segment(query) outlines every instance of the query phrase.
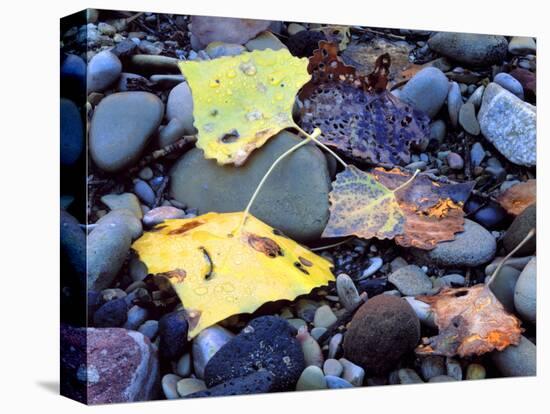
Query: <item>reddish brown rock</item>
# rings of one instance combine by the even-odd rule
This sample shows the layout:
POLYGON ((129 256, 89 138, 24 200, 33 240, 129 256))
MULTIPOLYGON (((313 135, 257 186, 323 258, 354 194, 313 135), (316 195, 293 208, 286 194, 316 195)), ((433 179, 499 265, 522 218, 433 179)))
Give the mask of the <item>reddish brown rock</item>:
POLYGON ((101 404, 152 400, 157 398, 159 387, 159 365, 156 351, 152 346, 148 338, 138 332, 119 328, 109 328, 103 329, 89 328, 87 332, 87 346, 88 352, 87 367, 84 367, 85 373, 81 373, 79 377, 87 378, 88 404, 101 404))
POLYGON ((383 375, 393 368, 406 353, 412 351, 420 339, 420 324, 418 318, 411 307, 404 299, 386 295, 378 295, 368 301, 358 309, 353 318, 344 337, 343 349, 345 358, 359 365, 366 370, 367 375, 383 375))
POLYGON ((525 100, 533 104, 537 103, 536 102, 536 75, 532 72, 528 70, 520 68, 516 68, 510 72, 511 77, 512 76, 520 82, 524 90, 525 96, 525 100))

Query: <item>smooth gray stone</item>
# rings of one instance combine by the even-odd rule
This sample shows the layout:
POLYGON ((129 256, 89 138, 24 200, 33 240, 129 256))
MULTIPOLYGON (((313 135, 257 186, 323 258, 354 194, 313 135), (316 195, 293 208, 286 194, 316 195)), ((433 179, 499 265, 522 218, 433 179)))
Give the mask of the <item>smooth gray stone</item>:
POLYGON ((431 49, 449 58, 458 62, 474 66, 483 66, 501 62, 506 56, 508 45, 506 38, 502 36, 465 33, 438 32, 428 40, 428 44, 431 49))
POLYGON ((511 345, 502 351, 496 351, 491 354, 491 358, 503 376, 511 377, 532 376, 536 376, 536 345, 523 336, 522 335, 518 346, 511 345))
POLYGON ((536 257, 533 257, 523 270, 520 275, 515 287, 514 300, 514 304, 517 311, 523 320, 535 324, 536 322, 536 286, 537 282, 536 277, 537 270, 536 261, 536 257))

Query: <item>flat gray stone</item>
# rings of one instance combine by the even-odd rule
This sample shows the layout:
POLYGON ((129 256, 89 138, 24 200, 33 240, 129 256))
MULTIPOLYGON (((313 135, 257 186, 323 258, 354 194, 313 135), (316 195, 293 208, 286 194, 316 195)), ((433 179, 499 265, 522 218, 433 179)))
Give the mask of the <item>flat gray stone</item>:
POLYGON ((507 348, 500 352, 496 351, 491 354, 491 358, 501 373, 503 375, 509 377, 536 376, 536 345, 523 336, 521 336, 520 342, 517 346, 513 345, 508 346, 507 348))
MULTIPOLYGON (((306 145, 293 152, 278 165, 267 179, 250 211, 254 216, 296 240, 303 242, 314 240, 319 238, 328 220, 328 194, 330 190, 330 178, 325 156, 315 145, 306 145)), ((218 165, 215 160, 206 160, 201 150, 193 149, 182 156, 175 164, 170 173, 170 193, 173 198, 191 208, 195 208, 202 214, 213 211, 222 213, 227 212, 243 211, 248 203, 259 182, 278 156, 294 145, 299 142, 299 138, 289 132, 283 131, 254 152, 243 166, 238 167, 218 165)))
POLYGON ((486 139, 492 143, 502 155, 515 164, 531 167, 536 166, 536 107, 523 101, 501 86, 495 83, 490 83, 484 93, 481 107, 478 114, 478 119, 481 130, 486 139))
POLYGON ((500 270, 497 276, 493 280, 490 285, 490 289, 507 311, 512 313, 515 311, 514 298, 514 294, 517 281, 520 275, 521 271, 505 264, 500 270))
POLYGON ((184 131, 189 134, 194 134, 196 130, 193 124, 194 120, 193 113, 193 100, 190 88, 187 82, 182 82, 171 90, 168 97, 166 113, 167 117, 170 121, 177 117, 183 125, 184 131))
POLYGON ((480 66, 489 65, 502 62, 506 55, 508 46, 508 42, 504 36, 464 33, 438 32, 427 41, 430 48, 444 56, 461 63, 476 66, 480 66))
POLYGON ((149 139, 159 126, 164 114, 164 106, 161 100, 154 94, 138 91, 140 92, 123 92, 110 95, 102 100, 96 108, 90 125, 89 142, 91 157, 98 167, 107 172, 118 172, 137 162, 149 139))
POLYGON ((423 270, 419 267, 415 265, 407 265, 395 271, 389 276, 388 281, 394 285, 403 295, 410 296, 414 296, 426 294, 432 289, 432 282, 423 270))
POLYGON ((480 131, 480 126, 476 116, 475 107, 473 103, 467 102, 460 107, 459 114, 459 122, 463 129, 470 134, 475 136, 479 135, 480 131))
POLYGON ((523 85, 515 78, 507 73, 501 72, 495 76, 493 81, 509 91, 515 95, 519 98, 523 100, 524 96, 523 85))
POLYGON ((515 308, 523 320, 530 323, 536 323, 536 274, 537 270, 536 263, 536 257, 533 257, 526 266, 521 273, 515 287, 514 300, 515 308))
POLYGON ((460 267, 474 267, 485 263, 489 261, 495 256, 496 250, 496 241, 492 234, 480 225, 470 220, 465 219, 464 228, 464 232, 455 235, 455 240, 446 242, 439 243, 433 250, 428 251, 417 249, 412 249, 413 254, 423 261, 429 263, 447 267, 455 266, 460 267))

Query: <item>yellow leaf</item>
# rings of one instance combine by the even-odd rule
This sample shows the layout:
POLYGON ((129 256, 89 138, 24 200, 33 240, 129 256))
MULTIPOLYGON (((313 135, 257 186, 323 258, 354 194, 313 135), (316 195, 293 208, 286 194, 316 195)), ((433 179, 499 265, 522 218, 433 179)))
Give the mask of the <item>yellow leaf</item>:
POLYGON ((214 158, 221 164, 229 164, 242 165, 253 150, 262 146, 268 139, 284 129, 295 125, 292 116, 292 109, 298 90, 311 79, 307 69, 308 59, 293 57, 287 49, 267 50, 247 52, 234 56, 222 57, 208 61, 187 61, 179 63, 179 67, 186 78, 192 91, 194 108, 194 125, 198 131, 197 147, 203 149, 206 158, 214 158))
POLYGON ((329 221, 323 233, 322 237, 339 237, 353 235, 367 239, 375 237, 379 239, 390 239, 404 232, 405 217, 398 203, 394 193, 378 181, 370 174, 362 171, 350 164, 341 173, 337 174, 332 190, 329 196, 331 205, 329 221))
POLYGON ((299 245, 279 232, 250 215, 241 232, 235 232, 243 218, 243 212, 231 213, 210 213, 190 219, 179 219, 167 220, 145 233, 132 246, 152 274, 162 274, 168 277, 186 310, 189 327, 189 338, 193 338, 202 330, 235 314, 252 313, 266 302, 286 299, 291 300, 333 280, 330 262, 299 245))

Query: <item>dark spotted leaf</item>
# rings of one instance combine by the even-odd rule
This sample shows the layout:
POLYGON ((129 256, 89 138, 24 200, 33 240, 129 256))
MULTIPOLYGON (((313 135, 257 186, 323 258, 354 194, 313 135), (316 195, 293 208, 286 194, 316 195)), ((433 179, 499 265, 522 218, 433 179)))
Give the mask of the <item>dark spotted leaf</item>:
POLYGON ((312 76, 311 81, 306 84, 299 95, 304 104, 301 110, 302 127, 309 131, 318 126, 323 132, 320 138, 325 144, 335 147, 351 158, 376 164, 396 165, 410 162, 410 146, 426 138, 429 131, 429 119, 427 115, 413 108, 393 95, 386 89, 390 65, 390 58, 388 54, 381 55, 377 60, 373 72, 366 77, 359 75, 354 67, 345 65, 337 54, 338 46, 321 40, 320 46, 309 60, 308 70, 312 76))

